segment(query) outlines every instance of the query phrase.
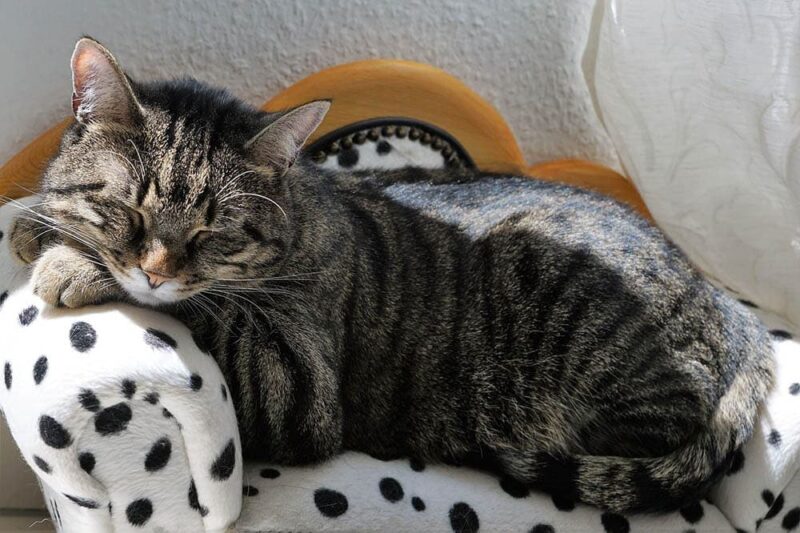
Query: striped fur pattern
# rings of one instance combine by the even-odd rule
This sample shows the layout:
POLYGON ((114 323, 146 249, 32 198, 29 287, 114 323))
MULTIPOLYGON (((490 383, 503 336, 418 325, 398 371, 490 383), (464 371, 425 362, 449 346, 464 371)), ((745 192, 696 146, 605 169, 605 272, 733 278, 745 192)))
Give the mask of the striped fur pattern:
MULTIPOLYGON (((566 497, 619 512, 662 511, 679 507, 704 495, 751 433, 757 411, 772 381, 771 344, 763 328, 747 309, 714 289, 659 231, 615 201, 573 188, 513 177, 480 175, 464 170, 426 171, 418 169, 329 175, 300 158, 286 168, 271 166, 245 148, 246 142, 278 117, 253 110, 227 94, 189 81, 131 85, 141 114, 135 125, 80 123, 71 128, 43 181, 44 201, 32 218, 55 228, 53 242, 39 240, 48 253, 64 245, 80 250, 104 284, 103 298, 143 300, 123 287, 142 256, 158 241, 174 260, 180 285, 167 301, 143 302, 169 310, 187 322, 224 371, 236 406, 246 456, 291 464, 322 460, 348 448, 382 457, 412 456, 431 461, 488 463, 523 482, 566 497), (202 240, 193 238, 197 227, 206 228, 202 240)), ((31 235, 23 220, 15 233, 31 235)))

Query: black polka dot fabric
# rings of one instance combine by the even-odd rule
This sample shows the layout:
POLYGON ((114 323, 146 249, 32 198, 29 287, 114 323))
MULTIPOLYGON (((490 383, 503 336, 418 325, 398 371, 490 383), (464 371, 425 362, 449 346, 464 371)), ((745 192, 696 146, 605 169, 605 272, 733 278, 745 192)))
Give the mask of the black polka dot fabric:
POLYGON ((121 389, 123 396, 127 399, 132 399, 136 392, 137 388, 136 383, 130 379, 126 379, 122 381, 121 389))
POLYGON ((346 513, 349 505, 346 497, 341 493, 330 489, 320 488, 315 491, 313 495, 314 503, 319 512, 325 517, 334 518, 338 517, 346 513))
POLYGON ((40 356, 37 360, 33 368, 33 378, 36 385, 40 384, 44 379, 47 373, 48 365, 48 359, 44 356, 40 356))
POLYGON ((63 425, 53 418, 47 415, 42 415, 39 419, 39 433, 42 440, 47 446, 57 449, 66 448, 72 444, 72 437, 69 431, 63 425))
POLYGON ((93 327, 87 322, 80 321, 73 324, 70 329, 69 336, 70 342, 73 348, 79 352, 83 353, 87 352, 93 348, 97 340, 97 334, 93 327))
POLYGON ((96 414, 94 423, 97 433, 104 436, 109 436, 118 434, 125 430, 132 417, 132 411, 130 407, 127 403, 122 402, 104 409, 96 414))
POLYGON ((769 331, 773 337, 779 340, 788 340, 793 338, 791 334, 787 331, 782 329, 773 329, 769 331))
POLYGON ((154 472, 163 469, 169 461, 171 455, 172 445, 168 437, 163 437, 156 441, 153 445, 146 456, 144 465, 147 472, 154 472))
POLYGON ((46 474, 52 473, 52 469, 50 466, 45 460, 35 454, 33 457, 34 462, 39 469, 46 474))
POLYGON ((390 143, 385 140, 380 140, 376 146, 376 150, 377 154, 382 155, 386 155, 392 151, 392 147, 390 143))
POLYGON ((379 487, 380 492, 383 497, 390 502, 395 503, 403 499, 404 493, 403 489, 399 482, 393 478, 387 477, 380 480, 379 487))
POLYGON ((126 516, 128 521, 131 525, 139 527, 145 525, 150 519, 153 513, 153 507, 152 502, 148 499, 145 498, 141 499, 137 499, 129 504, 126 509, 126 516))
POLYGON ((727 473, 728 475, 732 475, 737 473, 742 470, 745 462, 745 458, 744 454, 741 449, 735 451, 731 463, 731 465, 727 473))
POLYGON ((78 400, 82 407, 87 410, 91 412, 96 412, 100 410, 100 401, 92 390, 87 389, 83 389, 78 396, 78 400))
POLYGON ((162 331, 152 328, 147 328, 144 338, 146 343, 157 350, 165 350, 177 348, 177 343, 172 336, 162 331))
POLYGON ((601 516, 601 522, 604 529, 607 533, 629 533, 630 529, 630 524, 627 518, 619 514, 610 512, 604 512, 601 516))
POLYGON ((188 499, 190 507, 191 508, 199 513, 203 518, 207 515, 209 511, 207 507, 201 504, 198 497, 196 485, 192 478, 188 494, 188 499))
POLYGON ((783 509, 785 501, 784 496, 782 493, 775 497, 773 497, 770 491, 767 490, 762 493, 762 497, 769 509, 763 517, 766 520, 770 520, 779 514, 783 509))
POLYGON ((697 502, 691 504, 680 509, 680 514, 685 520, 691 524, 696 524, 702 519, 704 514, 704 510, 702 504, 697 502))
POLYGON ((96 459, 94 455, 90 452, 84 452, 79 455, 79 462, 80 466, 86 473, 91 475, 96 463, 96 459))
POLYGON ((35 320, 38 315, 39 310, 34 306, 30 306, 22 310, 19 314, 19 323, 23 326, 27 326, 31 324, 35 320))
POLYGON ((233 439, 228 441, 225 447, 211 466, 210 472, 212 479, 219 481, 224 481, 230 477, 234 470, 236 459, 236 449, 233 439))
POLYGON ((265 468, 260 470, 260 477, 267 479, 275 479, 279 477, 281 473, 277 469, 271 468, 265 468))
MULTIPOLYGON (((223 377, 214 360, 189 342, 180 342, 191 337, 187 329, 155 311, 122 306, 89 307, 77 310, 39 307, 29 285, 20 285, 19 265, 7 255, 5 241, 0 241, 0 329, 6 349, 0 349, 0 364, 3 376, 0 386, 0 408, 24 458, 43 481, 44 499, 55 528, 62 531, 173 531, 178 523, 184 531, 202 531, 207 517, 217 524, 233 523, 240 512, 236 497, 243 486, 253 501, 264 495, 256 482, 243 483, 234 406, 223 377)), ((8 226, 7 207, 0 206, 0 235, 8 226)), ((272 480, 255 476, 258 482, 275 484, 272 480)))
POLYGON ((346 150, 341 151, 338 156, 338 163, 340 167, 347 169, 351 169, 358 163, 359 157, 359 152, 355 149, 351 148, 346 150))
POLYGON ((781 522, 782 529, 789 531, 793 531, 797 529, 798 525, 800 525, 800 507, 794 507, 785 514, 781 522))
POLYGON ((90 499, 72 495, 64 494, 64 496, 79 506, 84 508, 91 509, 97 509, 100 505, 95 501, 90 499))
POLYGON ((450 524, 454 532, 461 533, 474 533, 478 531, 480 526, 480 521, 478 515, 469 504, 462 502, 458 502, 451 507, 449 513, 450 524))
POLYGON ((419 497, 415 496, 411 498, 412 506, 416 511, 421 512, 425 510, 426 508, 425 502, 419 497))
POLYGON ((464 167, 472 167, 473 163, 469 160, 469 156, 457 146, 457 141, 448 135, 431 129, 425 125, 405 122, 395 124, 390 118, 385 123, 366 125, 362 128, 347 127, 312 144, 307 149, 311 155, 311 160, 322 168, 334 170, 392 169, 406 167, 410 165, 427 168, 464 167))

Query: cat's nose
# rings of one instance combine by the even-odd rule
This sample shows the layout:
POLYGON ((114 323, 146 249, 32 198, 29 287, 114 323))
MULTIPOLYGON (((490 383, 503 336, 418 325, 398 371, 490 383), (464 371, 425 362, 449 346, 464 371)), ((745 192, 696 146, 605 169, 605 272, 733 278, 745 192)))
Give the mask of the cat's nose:
POLYGON ((148 279, 148 283, 151 289, 156 289, 164 283, 169 280, 174 278, 174 276, 170 276, 146 270, 142 270, 148 279))

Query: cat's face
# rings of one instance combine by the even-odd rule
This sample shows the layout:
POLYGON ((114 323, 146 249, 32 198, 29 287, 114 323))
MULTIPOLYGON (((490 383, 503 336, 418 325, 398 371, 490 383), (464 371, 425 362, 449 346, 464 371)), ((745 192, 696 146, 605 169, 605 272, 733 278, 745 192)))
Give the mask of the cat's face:
POLYGON ((329 103, 315 102, 279 116, 260 113, 226 94, 190 81, 140 85, 126 78, 111 55, 96 42, 82 38, 73 56, 73 107, 77 122, 63 140, 61 151, 42 179, 46 212, 64 232, 95 252, 119 284, 138 302, 154 305, 176 302, 205 291, 212 292, 254 283, 275 274, 289 250, 291 215, 285 177, 304 141, 323 119, 329 103))

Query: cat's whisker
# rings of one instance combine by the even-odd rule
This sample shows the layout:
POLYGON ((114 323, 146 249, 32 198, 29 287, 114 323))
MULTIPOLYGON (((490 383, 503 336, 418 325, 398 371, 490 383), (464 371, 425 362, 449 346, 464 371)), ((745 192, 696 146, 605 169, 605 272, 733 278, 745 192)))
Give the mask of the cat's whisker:
POLYGON ((229 181, 218 191, 217 196, 223 199, 223 195, 236 183, 243 177, 250 174, 255 174, 255 171, 249 170, 248 171, 244 171, 238 174, 229 181))
POLYGON ((244 288, 240 287, 234 287, 222 285, 217 285, 217 288, 222 289, 230 293, 258 293, 268 295, 282 295, 291 296, 295 294, 293 291, 286 289, 255 287, 248 287, 244 288))
POLYGON ((20 202, 15 199, 6 196, 0 195, 0 199, 4 200, 6 204, 11 204, 11 206, 28 213, 34 216, 38 220, 45 220, 55 224, 59 222, 32 208, 35 206, 29 206, 20 202))
POLYGON ((229 332, 231 326, 227 323, 216 313, 211 309, 210 305, 213 304, 222 313, 222 308, 209 298, 206 297, 202 294, 197 294, 186 300, 186 301, 190 301, 201 308, 206 313, 220 324, 224 330, 229 332))
MULTIPOLYGON (((255 283, 253 282, 246 282, 247 284, 236 283, 222 282, 216 282, 215 285, 217 287, 224 287, 229 289, 240 290, 248 290, 257 289, 272 288, 276 289, 285 290, 291 287, 290 285, 275 285, 277 286, 262 285, 266 282, 260 282, 256 285, 249 285, 249 283, 255 283)), ((297 281, 305 281, 307 280, 295 280, 297 281)), ((296 281, 294 280, 286 280, 289 281, 296 281)))
POLYGON ((226 201, 232 200, 241 197, 253 197, 257 198, 262 199, 271 203, 279 209, 287 222, 289 218, 285 210, 274 200, 266 196, 259 194, 255 193, 239 192, 228 196, 221 200, 221 202, 226 201))
POLYGON ((294 274, 256 278, 217 278, 217 281, 234 282, 253 282, 276 281, 282 281, 286 280, 291 281, 296 279, 303 280, 310 280, 314 278, 301 278, 301 276, 313 276, 322 274, 326 271, 313 271, 315 272, 310 272, 294 274))
POLYGON ((45 235, 52 232, 57 231, 53 228, 48 227, 48 228, 41 232, 37 234, 22 245, 23 248, 28 246, 31 243, 40 239, 45 235))
POLYGON ((63 224, 58 225, 39 221, 44 226, 52 229, 57 232, 67 236, 95 252, 95 248, 100 244, 89 237, 81 233, 74 228, 63 224))
POLYGON ((36 195, 41 194, 37 191, 35 191, 25 186, 15 182, 14 185, 19 188, 34 195, 36 195))
POLYGON ((309 304, 307 296, 303 291, 282 287, 252 287, 230 286, 218 283, 215 283, 210 289, 218 294, 237 295, 242 298, 246 299, 245 294, 253 295, 255 293, 262 295, 270 300, 274 305, 275 301, 274 296, 281 296, 290 297, 296 300, 309 304))
POLYGON ((58 232, 67 236, 93 250, 97 246, 101 246, 94 239, 82 233, 76 228, 64 223, 51 222, 50 219, 39 214, 34 211, 29 211, 36 216, 33 218, 29 216, 19 215, 19 218, 31 221, 58 232))
POLYGON ((217 309, 220 313, 224 311, 224 309, 220 306, 212 299, 207 297, 202 293, 199 293, 195 295, 195 297, 209 305, 212 305, 217 308, 217 309))
POLYGON ((100 284, 100 286, 97 290, 102 291, 109 287, 114 285, 115 280, 112 278, 104 277, 94 281, 88 285, 89 288, 93 288, 100 284))
POLYGON ((141 154, 138 148, 135 143, 132 139, 128 139, 128 143, 129 142, 136 152, 140 165, 141 173, 139 177, 140 181, 143 180, 146 173, 141 154))
POLYGON ((51 200, 41 200, 43 201, 32 204, 26 204, 28 208, 33 208, 45 206, 54 204, 57 201, 51 200))
POLYGON ((126 162, 136 177, 139 181, 143 181, 143 176, 134 164, 129 158, 122 154, 112 150, 104 149, 106 150, 97 150, 96 153, 108 153, 113 155, 121 159, 126 162))
MULTIPOLYGON (((271 321, 269 315, 264 311, 262 307, 255 302, 253 300, 241 295, 234 292, 223 291, 219 291, 212 289, 205 291, 207 292, 221 296, 228 299, 233 303, 237 303, 229 297, 235 297, 249 304, 262 314, 263 317, 269 322, 271 321)), ((245 309, 239 306, 242 310, 246 312, 245 309)))
POLYGON ((106 265, 100 260, 98 260, 98 258, 91 255, 81 250, 78 250, 78 253, 84 257, 85 259, 91 263, 103 268, 106 268, 106 265))
POLYGON ((245 315, 252 326, 256 326, 256 324, 253 317, 253 313, 249 312, 246 308, 237 301, 231 298, 232 294, 227 294, 223 292, 219 292, 210 290, 205 291, 210 294, 214 294, 218 296, 234 305, 245 315))

